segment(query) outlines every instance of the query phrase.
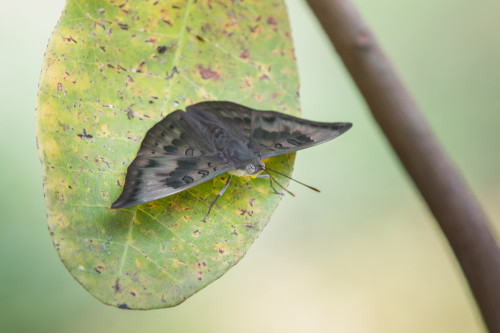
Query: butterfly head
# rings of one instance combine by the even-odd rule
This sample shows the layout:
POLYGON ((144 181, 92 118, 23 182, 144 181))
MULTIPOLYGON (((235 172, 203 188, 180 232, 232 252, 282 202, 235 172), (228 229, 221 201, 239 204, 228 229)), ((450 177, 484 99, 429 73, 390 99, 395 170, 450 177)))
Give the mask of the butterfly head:
POLYGON ((265 170, 265 164, 261 161, 258 159, 254 159, 243 162, 238 169, 242 174, 244 176, 250 176, 250 177, 254 176, 254 177, 258 175, 265 170))

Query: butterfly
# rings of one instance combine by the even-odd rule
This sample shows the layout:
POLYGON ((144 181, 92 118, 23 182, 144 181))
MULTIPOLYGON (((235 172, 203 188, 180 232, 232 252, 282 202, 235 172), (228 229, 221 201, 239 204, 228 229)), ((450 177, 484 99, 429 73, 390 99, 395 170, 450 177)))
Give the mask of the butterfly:
POLYGON ((281 194, 273 187, 273 179, 280 186, 269 172, 262 160, 308 148, 330 140, 342 134, 352 127, 351 123, 340 122, 332 123, 315 122, 272 111, 260 111, 227 101, 205 101, 185 107, 187 111, 177 110, 169 114, 147 131, 136 157, 128 167, 122 193, 112 205, 112 209, 129 207, 172 195, 198 185, 227 172, 229 175, 224 186, 210 206, 204 221, 206 221, 214 204, 227 188, 232 176, 269 177, 271 186, 275 192, 281 194), (261 175, 264 171, 268 175, 261 175))

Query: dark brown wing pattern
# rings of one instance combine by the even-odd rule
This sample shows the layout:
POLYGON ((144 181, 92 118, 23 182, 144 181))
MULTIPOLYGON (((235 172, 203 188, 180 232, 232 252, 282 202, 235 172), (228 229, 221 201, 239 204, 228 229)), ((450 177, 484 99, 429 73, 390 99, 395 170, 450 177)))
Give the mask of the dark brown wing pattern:
POLYGON ((110 208, 123 208, 151 201, 174 194, 197 185, 215 177, 229 170, 225 162, 216 156, 214 148, 210 146, 210 141, 202 138, 196 124, 184 112, 177 110, 152 127, 146 134, 136 157, 128 168, 124 186, 122 194, 110 208))
POLYGON ((272 111, 261 111, 256 113, 252 123, 251 140, 256 141, 259 147, 258 149, 262 159, 289 153, 314 146, 330 140, 340 135, 352 127, 352 123, 324 123, 311 121, 295 117, 272 111))
POLYGON ((218 124, 231 134, 238 136, 243 140, 248 141, 251 132, 253 117, 257 111, 235 103, 224 101, 209 101, 199 103, 186 107, 187 114, 203 122, 209 121, 218 124))
POLYGON ((181 110, 176 110, 167 116, 147 131, 137 155, 142 157, 177 156, 213 156, 217 154, 214 148, 210 145, 210 141, 204 137, 202 132, 199 128, 199 123, 193 121, 186 113, 181 110))
POLYGON ((229 170, 224 162, 212 161, 203 157, 177 157, 173 156, 161 158, 153 157, 147 159, 143 158, 137 157, 128 168, 123 191, 121 195, 111 208, 121 208, 128 207, 151 201, 168 196, 193 187, 217 176, 229 170))
POLYGON ((232 102, 216 101, 212 102, 208 101, 192 105, 187 108, 187 113, 192 114, 201 119, 211 119, 240 136, 255 153, 260 155, 262 159, 289 153, 310 147, 330 140, 340 135, 352 127, 352 123, 326 123, 310 121, 273 111, 258 111, 232 102))

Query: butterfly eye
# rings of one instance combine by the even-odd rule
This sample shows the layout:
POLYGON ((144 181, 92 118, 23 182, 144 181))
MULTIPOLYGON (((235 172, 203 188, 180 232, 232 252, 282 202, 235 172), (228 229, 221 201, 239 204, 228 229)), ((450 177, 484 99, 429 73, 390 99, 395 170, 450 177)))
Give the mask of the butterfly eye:
POLYGON ((248 164, 246 167, 246 172, 250 174, 251 174, 255 173, 256 169, 254 165, 252 164, 248 164))

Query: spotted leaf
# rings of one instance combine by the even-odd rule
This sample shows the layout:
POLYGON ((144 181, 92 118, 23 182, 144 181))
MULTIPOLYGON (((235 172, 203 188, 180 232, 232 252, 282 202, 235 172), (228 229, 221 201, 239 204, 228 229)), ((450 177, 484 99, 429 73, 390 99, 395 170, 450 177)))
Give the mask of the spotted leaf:
MULTIPOLYGON (((175 306, 218 278, 240 260, 263 229, 281 198, 273 193, 266 179, 236 178, 214 208, 209 222, 201 222, 210 202, 224 184, 227 176, 210 173, 211 180, 163 199, 114 211, 110 206, 122 192, 128 166, 135 157, 148 130, 174 111, 205 100, 230 100, 259 109, 270 110, 299 115, 298 88, 299 84, 286 11, 282 0, 260 1, 205 1, 179 0, 139 1, 67 0, 65 9, 50 39, 43 63, 37 106, 37 137, 44 173, 44 183, 49 231, 58 254, 68 270, 81 285, 100 301, 122 308, 147 309, 175 306)), ((161 164, 173 179, 184 155, 201 157, 196 163, 190 166, 194 185, 211 149, 196 146, 176 131, 174 123, 156 126, 145 139, 142 162, 154 164, 152 155, 173 156, 161 164), (164 126, 173 125, 176 135, 160 147, 154 145, 164 126)), ((283 155, 266 162, 269 166, 287 173, 291 172, 294 156, 283 155)), ((190 183, 188 177, 175 180, 190 183)))

